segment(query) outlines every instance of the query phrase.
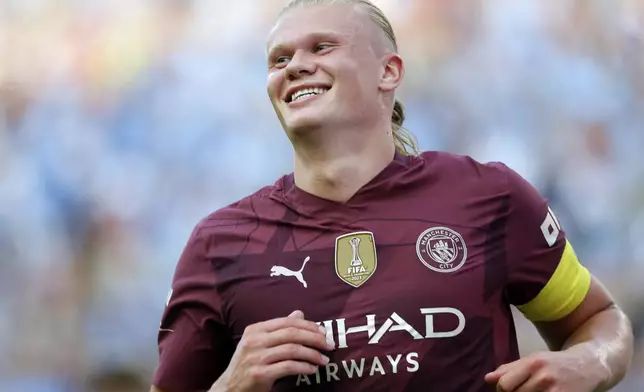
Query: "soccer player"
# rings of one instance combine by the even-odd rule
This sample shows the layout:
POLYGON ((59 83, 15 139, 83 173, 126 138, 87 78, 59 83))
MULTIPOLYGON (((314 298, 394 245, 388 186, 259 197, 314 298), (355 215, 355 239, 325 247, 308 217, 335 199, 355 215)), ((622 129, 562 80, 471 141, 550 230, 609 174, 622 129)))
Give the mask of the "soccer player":
POLYGON ((268 94, 294 150, 294 173, 205 218, 196 226, 178 263, 159 333, 160 360, 151 391, 177 392, 216 391, 438 391, 443 392, 506 391, 586 392, 609 389, 622 379, 633 351, 630 323, 598 281, 580 264, 559 222, 542 197, 525 180, 501 163, 481 164, 470 158, 439 152, 416 153, 415 144, 401 126, 404 119, 403 107, 394 97, 405 71, 391 26, 380 10, 366 0, 293 0, 280 15, 268 39, 268 94), (552 350, 520 358, 510 306, 515 305, 535 324, 552 350))

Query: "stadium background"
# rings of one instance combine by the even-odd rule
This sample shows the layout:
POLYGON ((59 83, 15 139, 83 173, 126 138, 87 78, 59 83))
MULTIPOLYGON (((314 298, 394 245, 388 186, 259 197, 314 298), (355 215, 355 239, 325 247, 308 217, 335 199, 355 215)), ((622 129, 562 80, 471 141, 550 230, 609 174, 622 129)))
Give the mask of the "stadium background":
MULTIPOLYGON (((156 332, 176 260, 194 224, 204 215, 251 192, 290 171, 292 154, 265 94, 264 36, 283 0, 129 0, 1 0, 0 5, 0 391, 45 392, 80 391, 126 392, 147 390, 150 374, 156 363, 156 332)), ((502 160, 526 177, 549 199, 582 259, 608 285, 631 316, 640 337, 638 356, 628 379, 618 391, 644 390, 644 283, 644 2, 637 0, 379 0, 395 26, 407 67, 406 83, 400 94, 409 112, 407 127, 417 134, 421 147, 469 154, 481 160, 502 160)), ((519 319, 522 349, 526 353, 543 347, 533 329, 519 319)))

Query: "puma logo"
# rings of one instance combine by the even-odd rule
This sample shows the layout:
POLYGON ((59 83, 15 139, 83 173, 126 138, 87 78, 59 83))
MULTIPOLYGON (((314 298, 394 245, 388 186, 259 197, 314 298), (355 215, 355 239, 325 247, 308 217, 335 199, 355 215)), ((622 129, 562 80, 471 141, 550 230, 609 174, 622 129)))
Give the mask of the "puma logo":
POLYGON ((301 268, 297 271, 293 271, 289 269, 282 266, 272 266, 271 271, 270 277, 278 276, 292 276, 296 277, 298 281, 302 283, 305 288, 307 288, 307 284, 304 278, 302 273, 307 263, 311 258, 307 256, 304 260, 301 268))

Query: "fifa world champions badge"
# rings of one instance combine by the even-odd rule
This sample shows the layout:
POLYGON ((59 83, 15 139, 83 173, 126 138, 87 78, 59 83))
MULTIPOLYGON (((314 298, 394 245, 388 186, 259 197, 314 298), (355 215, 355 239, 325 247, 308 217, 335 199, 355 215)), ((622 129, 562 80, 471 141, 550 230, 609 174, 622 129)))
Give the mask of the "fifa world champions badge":
POLYGON ((341 236, 336 239, 335 256, 335 262, 336 272, 339 278, 346 283, 356 288, 360 287, 363 284, 373 275, 377 267, 377 257, 373 232, 356 232, 341 236))
POLYGON ((456 271, 463 266, 467 258, 467 249, 464 241, 462 237, 458 232, 446 227, 434 227, 426 230, 419 236, 416 245, 417 254, 422 263, 429 268, 437 272, 444 273, 448 273, 456 271))

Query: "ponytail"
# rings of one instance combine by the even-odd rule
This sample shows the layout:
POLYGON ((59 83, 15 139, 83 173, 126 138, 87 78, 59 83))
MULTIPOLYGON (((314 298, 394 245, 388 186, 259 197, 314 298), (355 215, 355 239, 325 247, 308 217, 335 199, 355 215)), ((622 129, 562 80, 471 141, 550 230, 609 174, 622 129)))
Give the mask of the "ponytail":
POLYGON ((392 116, 393 137, 396 149, 398 152, 404 155, 418 155, 420 151, 417 145, 417 141, 413 134, 403 127, 403 125, 405 118, 405 112, 404 107, 400 101, 396 98, 394 105, 392 116))

